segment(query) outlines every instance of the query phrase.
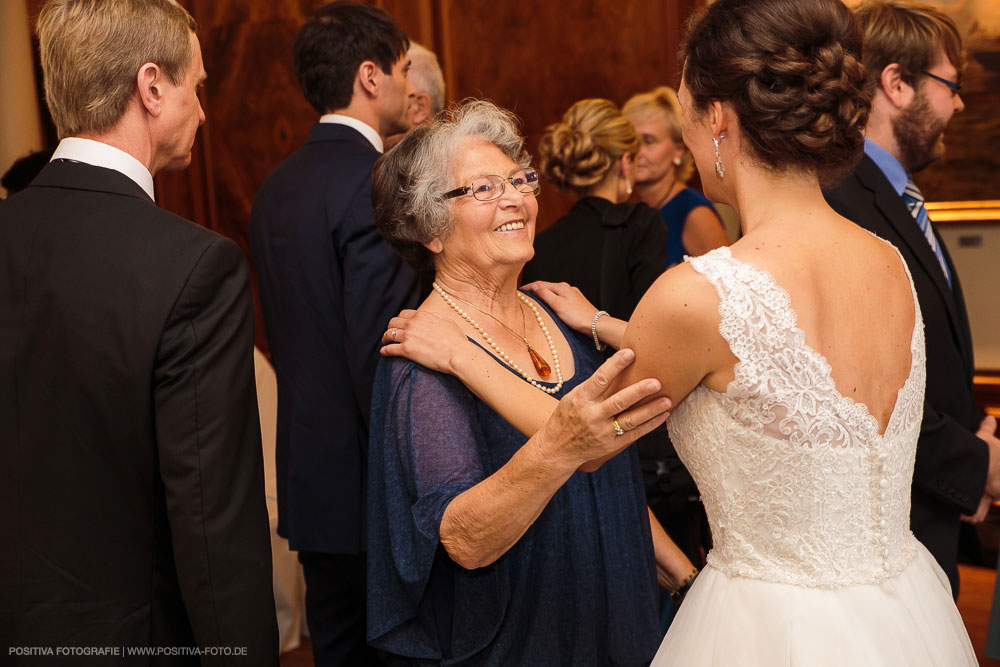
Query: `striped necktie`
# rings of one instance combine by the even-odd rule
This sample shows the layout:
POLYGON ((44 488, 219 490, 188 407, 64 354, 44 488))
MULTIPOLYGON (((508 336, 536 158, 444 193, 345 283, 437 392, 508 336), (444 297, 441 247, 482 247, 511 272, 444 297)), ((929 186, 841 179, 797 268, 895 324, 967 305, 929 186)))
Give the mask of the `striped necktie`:
POLYGON ((903 199, 934 254, 937 258, 947 282, 951 287, 951 277, 941 248, 936 237, 926 209, 923 195, 912 179, 910 177, 902 194, 903 199))

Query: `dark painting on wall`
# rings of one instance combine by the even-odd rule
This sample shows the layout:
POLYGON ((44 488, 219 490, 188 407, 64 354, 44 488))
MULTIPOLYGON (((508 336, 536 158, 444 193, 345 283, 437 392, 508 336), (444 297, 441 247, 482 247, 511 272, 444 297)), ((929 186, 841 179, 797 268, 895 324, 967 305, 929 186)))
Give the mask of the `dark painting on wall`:
POLYGON ((929 201, 1000 200, 1000 3, 996 0, 930 0, 929 4, 933 5, 954 19, 963 36, 966 52, 967 64, 964 72, 962 98, 965 104, 964 111, 954 116, 945 132, 946 156, 920 174, 915 178, 929 201))

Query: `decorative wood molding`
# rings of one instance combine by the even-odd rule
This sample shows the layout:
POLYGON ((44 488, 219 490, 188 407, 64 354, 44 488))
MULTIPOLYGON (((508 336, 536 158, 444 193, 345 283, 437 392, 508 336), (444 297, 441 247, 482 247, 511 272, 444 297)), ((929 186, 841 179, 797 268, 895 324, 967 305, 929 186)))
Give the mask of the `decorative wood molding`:
POLYGON ((951 223, 1000 225, 1000 200, 965 200, 963 201, 927 202, 926 206, 929 216, 936 225, 945 225, 951 223))

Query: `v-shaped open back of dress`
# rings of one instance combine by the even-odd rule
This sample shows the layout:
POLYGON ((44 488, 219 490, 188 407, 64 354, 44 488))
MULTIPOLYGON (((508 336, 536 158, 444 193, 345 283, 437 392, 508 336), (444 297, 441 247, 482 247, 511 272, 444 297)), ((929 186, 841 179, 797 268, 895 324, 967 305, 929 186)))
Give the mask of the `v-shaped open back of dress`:
POLYGON ((915 293, 910 373, 898 394, 884 433, 865 405, 845 397, 836 389, 827 359, 807 345, 787 294, 767 272, 735 258, 725 246, 688 262, 714 286, 719 296, 720 332, 738 360, 734 380, 723 394, 700 385, 676 407, 670 422, 670 438, 699 487, 711 527, 714 545, 706 568, 695 583, 654 660, 654 665, 974 665, 977 661, 942 570, 909 530, 910 487, 921 420, 925 378, 925 355, 922 320, 915 293))

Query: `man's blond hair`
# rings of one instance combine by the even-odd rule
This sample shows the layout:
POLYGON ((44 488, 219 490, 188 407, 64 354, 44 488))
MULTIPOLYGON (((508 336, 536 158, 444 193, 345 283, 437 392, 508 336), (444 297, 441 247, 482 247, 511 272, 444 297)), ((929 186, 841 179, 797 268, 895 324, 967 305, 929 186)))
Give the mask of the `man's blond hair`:
POLYGON ((49 0, 42 9, 37 24, 46 101, 60 138, 84 134, 101 134, 113 128, 124 114, 130 97, 136 89, 138 69, 147 62, 157 64, 171 83, 180 84, 192 60, 189 34, 196 30, 196 22, 175 0, 49 0))

